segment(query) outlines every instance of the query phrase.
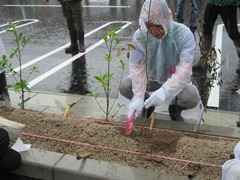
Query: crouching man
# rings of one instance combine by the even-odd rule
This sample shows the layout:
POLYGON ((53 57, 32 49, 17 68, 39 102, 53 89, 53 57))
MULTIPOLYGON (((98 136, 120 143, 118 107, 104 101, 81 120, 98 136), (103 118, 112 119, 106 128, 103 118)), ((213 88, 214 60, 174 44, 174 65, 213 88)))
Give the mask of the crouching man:
MULTIPOLYGON (((139 116, 144 108, 153 111, 155 106, 159 106, 165 102, 171 102, 169 106, 169 112, 170 116, 173 121, 183 121, 181 114, 182 110, 191 109, 197 106, 200 100, 199 92, 195 86, 188 84, 192 74, 192 68, 194 57, 195 40, 193 34, 188 27, 183 24, 178 23, 172 20, 172 13, 165 0, 146 0, 141 10, 139 21, 140 28, 134 33, 132 43, 136 47, 131 51, 129 63, 130 76, 124 78, 121 83, 120 92, 123 96, 131 100, 128 106, 128 118, 136 111, 136 116, 139 116), (153 93, 148 97, 146 89, 153 93), (147 86, 147 80, 149 80, 149 84, 147 86)), ((149 117, 151 113, 148 112, 149 117)))

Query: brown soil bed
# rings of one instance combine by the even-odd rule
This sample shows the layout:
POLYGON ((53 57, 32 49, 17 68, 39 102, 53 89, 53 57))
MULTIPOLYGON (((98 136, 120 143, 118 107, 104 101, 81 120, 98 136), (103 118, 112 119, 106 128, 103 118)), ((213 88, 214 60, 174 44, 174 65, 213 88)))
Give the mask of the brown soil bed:
POLYGON ((32 144, 32 147, 76 156, 84 152, 90 152, 91 156, 88 158, 111 162, 165 173, 178 175, 191 176, 202 180, 207 179, 211 180, 216 179, 221 179, 221 165, 229 159, 238 140, 229 140, 211 137, 206 137, 196 134, 185 134, 181 132, 168 131, 163 129, 153 130, 144 129, 140 136, 140 129, 135 127, 131 135, 127 137, 125 134, 125 129, 124 124, 109 124, 102 121, 95 121, 91 119, 86 119, 75 117, 69 117, 66 119, 58 115, 47 114, 29 110, 11 109, 1 106, 0 109, 0 116, 7 119, 22 123, 26 125, 21 138, 23 142, 32 144), (34 137, 26 134, 31 134, 44 136, 47 138, 34 137), (178 159, 188 161, 178 161, 178 159), (54 140, 50 138, 59 138, 54 140), (85 144, 93 144, 90 146, 85 144))

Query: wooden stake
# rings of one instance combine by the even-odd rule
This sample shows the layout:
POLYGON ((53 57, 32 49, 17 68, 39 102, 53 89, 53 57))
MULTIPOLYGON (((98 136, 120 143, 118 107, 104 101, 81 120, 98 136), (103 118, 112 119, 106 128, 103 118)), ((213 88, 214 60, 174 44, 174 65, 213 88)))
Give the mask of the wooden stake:
POLYGON ((85 152, 87 153, 80 154, 76 157, 77 159, 78 160, 86 158, 90 156, 92 154, 89 152, 85 152))
POLYGON ((68 104, 65 110, 64 114, 64 118, 66 118, 70 109, 71 105, 69 104, 68 104))
POLYGON ((156 116, 156 112, 153 112, 153 113, 150 125, 150 130, 152 130, 155 120, 156 116))
POLYGON ((68 113, 71 107, 75 105, 80 99, 78 99, 78 100, 70 104, 68 104, 65 110, 64 114, 64 118, 66 118, 68 115, 68 113))

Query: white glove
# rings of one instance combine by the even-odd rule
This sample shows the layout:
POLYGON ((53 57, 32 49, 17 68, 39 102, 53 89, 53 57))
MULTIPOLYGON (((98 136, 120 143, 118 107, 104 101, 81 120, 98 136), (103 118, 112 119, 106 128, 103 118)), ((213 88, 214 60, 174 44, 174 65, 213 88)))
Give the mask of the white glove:
POLYGON ((128 118, 131 117, 131 116, 134 112, 135 110, 136 112, 135 116, 137 117, 141 115, 142 110, 144 106, 144 100, 137 96, 134 96, 130 102, 128 106, 128 118))
POLYGON ((165 94, 165 90, 162 88, 159 89, 153 92, 151 96, 146 100, 145 100, 144 104, 146 109, 147 109, 152 106, 158 106, 162 104, 165 100, 166 96, 165 94))

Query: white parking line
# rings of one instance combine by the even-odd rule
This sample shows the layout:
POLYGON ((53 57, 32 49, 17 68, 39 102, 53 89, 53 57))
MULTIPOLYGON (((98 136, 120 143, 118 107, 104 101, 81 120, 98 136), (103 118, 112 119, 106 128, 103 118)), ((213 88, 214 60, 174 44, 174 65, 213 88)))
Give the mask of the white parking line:
MULTIPOLYGON (((24 19, 22 20, 18 20, 11 23, 25 22, 26 22, 28 23, 22 24, 20 25, 15 28, 19 28, 27 25, 29 25, 40 21, 37 19, 24 19), (28 22, 29 21, 31 22, 28 22)), ((11 29, 12 28, 8 28, 6 29, 2 31, 0 31, 0 34, 6 32, 6 31, 11 29)), ((0 25, 0 27, 4 27, 7 26, 8 27, 8 24, 2 24, 4 25, 0 25)))
MULTIPOLYGON (((210 91, 210 95, 209 96, 207 105, 208 107, 212 107, 219 108, 220 89, 220 88, 218 84, 217 84, 219 80, 217 79, 216 79, 213 84, 213 86, 210 91)), ((215 44, 214 46, 217 53, 217 61, 220 65, 222 60, 221 61, 222 54, 221 56, 222 48, 223 30, 224 24, 219 24, 217 27, 216 33, 215 44), (220 50, 220 53, 219 51, 220 50)), ((219 76, 219 74, 221 70, 221 65, 220 68, 219 67, 216 72, 219 76)))
MULTIPOLYGON (((40 76, 29 82, 29 88, 33 87, 35 85, 48 77, 64 67, 71 63, 80 57, 94 49, 103 43, 104 43, 104 40, 102 39, 90 47, 86 49, 86 52, 82 53, 80 53, 74 56, 62 63, 50 70, 40 76)), ((97 28, 98 30, 111 24, 118 23, 125 23, 118 32, 119 32, 126 28, 133 23, 125 21, 116 21, 114 22, 107 23, 104 25, 100 27, 102 28, 97 28)), ((96 32, 96 28, 94 31, 96 32)))
MULTIPOLYGON (((54 50, 39 57, 30 61, 29 62, 22 65, 22 70, 29 66, 34 64, 58 52, 59 51, 63 50, 64 49, 70 45, 70 43, 68 43, 54 50)), ((110 25, 111 24, 120 23, 124 23, 124 24, 126 23, 130 25, 131 23, 132 22, 120 21, 112 21, 114 22, 110 22, 103 25, 91 31, 84 36, 85 38, 93 34, 101 29, 102 29, 110 25)), ((17 72, 20 71, 20 67, 18 67, 13 70, 17 72)))
MULTIPOLYGON (((2 6, 9 7, 61 7, 61 5, 4 5, 2 6)), ((89 6, 83 5, 84 8, 130 8, 130 6, 89 6)))

